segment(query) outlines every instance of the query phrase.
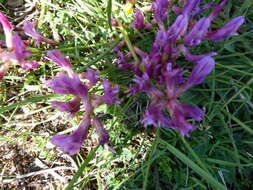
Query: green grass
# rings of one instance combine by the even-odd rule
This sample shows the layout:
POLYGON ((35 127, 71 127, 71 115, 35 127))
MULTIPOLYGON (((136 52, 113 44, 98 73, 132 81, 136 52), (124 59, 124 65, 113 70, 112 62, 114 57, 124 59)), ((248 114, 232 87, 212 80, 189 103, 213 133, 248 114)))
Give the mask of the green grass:
MULTIPOLYGON (((150 189, 154 190, 175 189, 185 190, 198 189, 237 189, 244 190, 252 188, 253 164, 253 105, 252 101, 253 93, 253 30, 253 2, 249 0, 241 2, 234 0, 229 2, 222 14, 214 21, 214 27, 221 27, 231 18, 240 15, 246 15, 246 24, 241 27, 239 35, 219 43, 205 42, 199 47, 194 49, 193 53, 199 54, 214 51, 220 53, 216 58, 216 68, 203 85, 196 86, 183 95, 182 101, 194 105, 198 105, 207 111, 203 122, 195 124, 200 128, 191 134, 191 138, 182 138, 177 131, 162 128, 156 129, 152 128, 144 129, 140 123, 141 115, 147 104, 147 98, 142 94, 137 97, 128 97, 121 91, 122 104, 109 107, 102 107, 99 111, 107 112, 113 115, 113 119, 106 122, 106 126, 117 154, 113 154, 105 147, 96 147, 93 136, 94 131, 89 135, 89 139, 81 153, 73 157, 79 168, 70 182, 66 185, 66 189, 118 189, 127 190, 150 189)), ((89 0, 70 0, 48 1, 42 0, 38 2, 41 13, 39 20, 41 24, 39 29, 43 34, 56 39, 60 36, 64 37, 58 48, 66 55, 70 57, 76 70, 81 73, 89 66, 101 70, 102 75, 114 83, 118 83, 124 87, 131 81, 132 74, 117 69, 113 60, 115 56, 111 51, 116 44, 122 39, 129 39, 128 47, 135 45, 148 49, 153 41, 155 31, 141 33, 132 29, 129 25, 133 19, 132 15, 125 15, 122 9, 123 1, 117 0, 99 1, 89 0), (124 28, 116 29, 109 24, 112 17, 120 18, 124 28), (49 27, 54 32, 47 32, 49 27)), ((30 142, 27 138, 32 137, 37 144, 36 151, 45 151, 43 158, 53 162, 61 152, 51 147, 39 146, 57 132, 62 131, 53 123, 47 124, 48 130, 41 124, 31 128, 19 126, 11 127, 7 124, 14 122, 21 124, 26 122, 18 119, 15 115, 25 115, 23 109, 35 111, 49 105, 52 100, 62 98, 52 94, 44 87, 41 78, 50 79, 60 70, 51 63, 43 63, 39 70, 28 73, 14 68, 0 85, 4 92, 0 97, 1 101, 0 114, 1 130, 5 132, 10 131, 15 135, 15 139, 0 133, 0 142, 4 141, 13 144, 17 144, 21 137, 23 144, 30 142), (15 86, 15 96, 11 95, 11 86, 15 86), (30 90, 33 86, 37 91, 30 90), (46 134, 41 134, 44 130, 46 134)), ((61 129, 67 130, 66 122, 76 126, 79 119, 70 119, 61 113, 61 129)), ((44 56, 47 46, 40 49, 32 49, 39 56, 44 56)), ((46 109, 50 117, 60 113, 55 109, 46 109)), ((151 1, 145 1, 135 5, 141 7, 151 1)), ((38 113, 44 114, 44 110, 38 113)), ((33 151, 36 147, 30 147, 33 151)))

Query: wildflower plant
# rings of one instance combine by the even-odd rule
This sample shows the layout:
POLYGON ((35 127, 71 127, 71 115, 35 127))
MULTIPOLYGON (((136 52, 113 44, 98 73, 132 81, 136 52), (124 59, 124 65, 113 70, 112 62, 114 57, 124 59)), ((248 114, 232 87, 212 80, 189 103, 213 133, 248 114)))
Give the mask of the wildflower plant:
POLYGON ((64 102, 56 101, 52 102, 52 105, 58 107, 60 111, 69 113, 69 117, 74 117, 76 113, 80 111, 81 102, 83 103, 84 111, 85 112, 82 120, 77 130, 70 135, 66 136, 60 135, 55 135, 51 140, 52 143, 59 146, 61 150, 66 152, 72 155, 78 153, 84 141, 87 137, 90 126, 94 126, 99 136, 99 143, 102 145, 108 145, 109 149, 113 152, 115 152, 113 148, 110 145, 109 135, 105 128, 102 120, 98 117, 96 115, 94 111, 96 108, 103 104, 109 105, 116 104, 120 102, 117 96, 119 91, 119 85, 112 86, 107 79, 100 77, 98 71, 92 69, 88 69, 84 74, 80 75, 74 71, 69 59, 63 56, 58 50, 52 50, 48 52, 48 57, 53 61, 59 65, 66 73, 61 73, 55 78, 51 80, 47 81, 47 87, 51 88, 56 93, 64 95, 73 95, 73 99, 69 102, 64 102), (92 93, 93 87, 99 82, 103 84, 104 90, 104 94, 100 95, 92 93))
POLYGON ((145 127, 152 125, 157 127, 161 126, 178 130, 182 136, 189 136, 189 132, 198 128, 187 120, 190 118, 196 121, 201 121, 205 113, 199 107, 182 103, 180 97, 191 87, 202 84, 207 75, 211 73, 215 66, 215 62, 212 57, 217 55, 216 51, 200 55, 195 55, 191 53, 191 49, 201 44, 203 40, 220 41, 228 37, 235 35, 240 26, 244 23, 244 16, 240 16, 233 19, 220 29, 212 30, 211 25, 214 20, 225 6, 228 0, 224 0, 218 4, 209 4, 201 6, 201 0, 196 0, 180 1, 185 7, 179 8, 174 5, 172 1, 166 0, 155 0, 151 8, 154 12, 154 16, 153 27, 145 21, 143 13, 138 9, 135 10, 135 23, 131 26, 136 29, 141 30, 158 27, 154 42, 149 52, 145 52, 137 47, 128 47, 133 50, 125 56, 121 49, 126 44, 123 40, 114 50, 119 57, 117 60, 120 69, 132 69, 135 74, 134 83, 130 85, 128 93, 135 95, 141 92, 145 92, 148 96, 150 101, 148 109, 144 112, 142 122, 145 127), (187 69, 179 63, 178 59, 183 56, 188 61, 194 64, 192 69, 187 69), (174 22, 168 27, 165 26, 168 21, 168 14, 174 11, 177 16, 174 22), (206 9, 214 7, 214 9, 209 16, 197 20, 198 16, 206 9), (135 59, 133 64, 128 62, 132 57, 136 57, 137 54, 142 61, 135 59))

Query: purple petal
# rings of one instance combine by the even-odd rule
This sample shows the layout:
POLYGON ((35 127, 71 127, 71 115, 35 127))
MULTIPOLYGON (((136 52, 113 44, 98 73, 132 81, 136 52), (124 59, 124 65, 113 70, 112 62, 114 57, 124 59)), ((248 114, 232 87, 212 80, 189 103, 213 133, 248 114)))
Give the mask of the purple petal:
POLYGON ((40 66, 37 61, 22 61, 24 62, 20 62, 22 68, 26 69, 27 70, 32 70, 36 69, 40 66))
POLYGON ((27 47, 22 40, 18 34, 15 34, 13 38, 13 44, 15 52, 14 50, 14 52, 16 57, 16 61, 17 60, 20 62, 24 61, 24 59, 31 57, 31 51, 27 49, 27 47))
POLYGON ((179 15, 176 20, 171 26, 168 30, 167 33, 168 38, 171 42, 175 42, 180 39, 181 36, 184 35, 188 27, 189 21, 189 17, 185 15, 179 15))
POLYGON ((199 45, 201 42, 205 37, 209 27, 211 23, 209 18, 207 18, 203 17, 205 18, 200 19, 194 26, 190 33, 186 35, 184 42, 188 45, 192 47, 199 45))
POLYGON ((199 55, 195 55, 190 53, 189 49, 188 49, 183 45, 179 45, 178 47, 180 52, 182 52, 182 54, 186 57, 186 61, 187 59, 188 61, 196 63, 202 59, 206 57, 210 57, 215 56, 218 54, 215 52, 211 52, 204 54, 199 55))
POLYGON ((142 13, 139 9, 135 9, 135 22, 136 23, 132 24, 132 28, 133 27, 137 29, 141 29, 150 28, 153 26, 150 24, 145 23, 144 17, 142 13))
POLYGON ((206 57, 204 58, 197 62, 199 63, 193 68, 192 73, 192 74, 189 78, 190 83, 194 84, 195 85, 201 84, 206 77, 213 69, 215 65, 215 62, 213 58, 209 57, 206 57))
POLYGON ((160 106, 153 106, 155 105, 151 106, 144 112, 144 116, 142 122, 144 125, 146 127, 150 125, 157 126, 155 127, 163 126, 168 127, 170 125, 170 121, 168 117, 162 112, 162 107, 160 106))
POLYGON ((102 81, 104 88, 104 95, 100 98, 102 98, 103 102, 109 105, 116 104, 120 103, 120 100, 118 98, 118 93, 120 89, 121 88, 117 85, 116 84, 113 88, 110 84, 106 79, 102 79, 102 81))
POLYGON ((156 35, 155 42, 154 42, 152 47, 151 54, 154 54, 160 51, 167 45, 168 41, 167 32, 162 29, 160 29, 157 33, 156 35))
POLYGON ((80 151, 81 146, 86 138, 87 138, 89 126, 90 126, 90 119, 89 117, 85 117, 84 119, 77 130, 72 134, 67 136, 59 135, 55 135, 51 140, 52 143, 60 147, 61 150, 70 154, 71 155, 73 155, 80 151))
POLYGON ((56 45, 56 42, 53 40, 47 38, 43 36, 38 32, 36 30, 32 23, 28 21, 25 21, 23 25, 24 27, 24 31, 27 36, 34 38, 37 40, 39 41, 37 42, 45 42, 52 45, 56 45))
POLYGON ((157 21, 158 23, 161 22, 165 21, 167 19, 168 11, 169 1, 167 0, 155 0, 152 5, 152 7, 155 11, 155 13, 154 17, 157 21))
POLYGON ((51 106, 57 106, 60 110, 62 112, 66 112, 70 113, 70 116, 73 117, 80 109, 80 103, 81 99, 79 97, 75 97, 72 101, 68 102, 64 102, 56 101, 52 102, 51 106))
POLYGON ((184 114, 185 117, 188 118, 192 118, 197 121, 201 121, 205 113, 205 112, 196 106, 193 106, 185 104, 181 104, 184 114))
POLYGON ((71 78, 67 75, 65 74, 61 74, 60 76, 51 80, 47 82, 47 85, 48 87, 53 89, 55 93, 62 94, 72 94, 81 97, 84 101, 87 97, 88 90, 85 84, 81 82, 78 75, 74 75, 73 78, 71 78))
POLYGON ((219 29, 213 32, 210 32, 207 37, 209 39, 213 41, 220 41, 228 37, 236 35, 236 32, 244 22, 245 21, 245 17, 244 16, 240 16, 233 19, 222 28, 219 29))
POLYGON ((213 69, 215 65, 215 62, 213 58, 209 57, 205 57, 196 63, 198 64, 193 68, 191 76, 188 79, 184 85, 183 85, 177 90, 176 94, 177 98, 179 96, 185 91, 195 85, 198 85, 202 83, 206 77, 213 69))
POLYGON ((12 25, 8 20, 6 16, 2 13, 0 11, 0 21, 3 27, 4 32, 6 40, 6 45, 9 50, 12 50, 13 46, 13 31, 14 27, 12 25))
POLYGON ((65 57, 62 53, 57 50, 52 50, 47 52, 47 56, 54 62, 65 69, 65 70, 70 71, 68 70, 72 70, 72 66, 69 59, 65 57))
POLYGON ((185 81, 185 77, 184 79, 183 75, 185 71, 183 69, 179 68, 172 68, 172 64, 167 64, 166 70, 164 71, 163 76, 161 80, 163 79, 166 86, 166 91, 167 95, 169 98, 173 98, 175 95, 176 90, 180 84, 184 82, 185 81))
POLYGON ((84 78, 87 78, 85 79, 89 80, 89 88, 95 85, 99 80, 99 71, 96 71, 92 69, 88 69, 84 75, 83 74, 84 78))
POLYGON ((196 9, 199 7, 199 4, 201 0, 188 0, 188 2, 184 8, 183 12, 183 16, 184 15, 190 16, 194 11, 196 9))
POLYGON ((175 129, 179 131, 180 131, 180 132, 182 136, 186 136, 189 137, 189 132, 192 131, 196 130, 197 128, 190 123, 186 121, 184 114, 177 109, 176 109, 174 113, 173 117, 171 121, 171 125, 170 127, 175 129))

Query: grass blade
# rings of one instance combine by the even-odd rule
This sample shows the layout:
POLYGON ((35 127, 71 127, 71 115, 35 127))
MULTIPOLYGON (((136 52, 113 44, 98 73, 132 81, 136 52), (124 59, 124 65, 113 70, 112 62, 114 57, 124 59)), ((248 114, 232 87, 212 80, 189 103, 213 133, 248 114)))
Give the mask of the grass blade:
POLYGON ((26 100, 15 103, 12 104, 4 107, 0 108, 0 114, 7 111, 11 110, 17 107, 31 103, 36 103, 41 101, 44 100, 54 97, 57 97, 61 95, 52 94, 50 95, 46 95, 38 96, 26 99, 26 100))
POLYGON ((210 175, 212 174, 210 174, 201 168, 196 164, 192 161, 184 154, 176 148, 171 145, 163 140, 159 139, 160 143, 166 146, 168 150, 185 164, 195 171, 197 173, 202 177, 211 185, 216 189, 221 190, 227 190, 227 188, 216 180, 215 178, 210 175))
POLYGON ((97 150, 99 146, 98 145, 95 149, 90 152, 86 159, 81 165, 77 172, 75 174, 72 179, 68 185, 65 190, 72 190, 75 184, 79 178, 81 176, 87 165, 95 156, 96 154, 96 150, 97 150))

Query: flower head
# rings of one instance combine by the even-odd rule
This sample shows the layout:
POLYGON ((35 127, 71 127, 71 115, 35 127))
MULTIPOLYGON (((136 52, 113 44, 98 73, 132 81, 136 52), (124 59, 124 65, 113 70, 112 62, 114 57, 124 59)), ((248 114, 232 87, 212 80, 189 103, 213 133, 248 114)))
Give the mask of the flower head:
POLYGON ((133 27, 137 29, 142 29, 149 28, 153 25, 146 23, 145 22, 144 17, 142 13, 139 9, 135 9, 135 22, 136 23, 132 24, 132 28, 133 27))

